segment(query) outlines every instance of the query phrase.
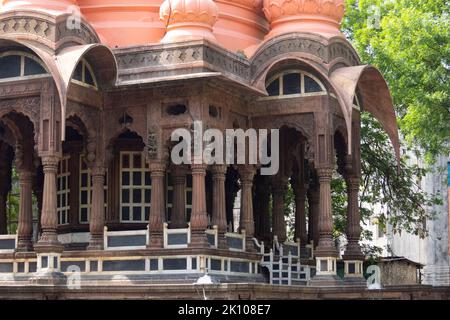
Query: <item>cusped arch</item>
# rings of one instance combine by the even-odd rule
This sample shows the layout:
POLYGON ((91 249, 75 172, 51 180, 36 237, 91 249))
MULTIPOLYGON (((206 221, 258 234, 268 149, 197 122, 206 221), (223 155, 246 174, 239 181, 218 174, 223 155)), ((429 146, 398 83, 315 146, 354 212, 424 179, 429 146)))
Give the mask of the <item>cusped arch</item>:
POLYGON ((331 81, 338 89, 351 118, 353 110, 353 103, 357 90, 362 99, 363 110, 370 112, 381 124, 388 135, 394 148, 398 162, 400 158, 400 145, 398 127, 392 99, 388 85, 386 81, 378 69, 369 65, 341 68, 334 71, 330 77, 331 81))
POLYGON ((97 128, 94 122, 94 121, 95 120, 90 117, 86 116, 86 114, 80 111, 76 110, 70 109, 66 116, 66 121, 71 118, 77 118, 82 125, 81 129, 83 132, 83 134, 87 140, 95 140, 97 136, 98 126, 97 128))

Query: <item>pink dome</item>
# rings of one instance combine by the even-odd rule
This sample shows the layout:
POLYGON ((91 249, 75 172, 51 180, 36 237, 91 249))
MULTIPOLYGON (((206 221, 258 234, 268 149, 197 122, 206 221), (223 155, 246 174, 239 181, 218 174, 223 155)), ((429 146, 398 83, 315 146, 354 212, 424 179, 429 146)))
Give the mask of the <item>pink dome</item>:
POLYGON ((141 45, 158 42, 163 36, 166 28, 159 18, 159 10, 162 0, 134 0, 130 1, 118 0, 78 0, 81 11, 86 19, 95 29, 104 43, 112 47, 122 47, 134 45, 141 45))
POLYGON ((273 37, 283 33, 292 32, 310 32, 319 33, 327 35, 340 35, 340 24, 344 15, 345 4, 345 0, 264 0, 264 5, 263 10, 268 20, 271 24, 271 30, 267 38, 273 37))
POLYGON ((262 9, 263 0, 214 0, 219 8, 219 18, 217 22, 214 26, 213 32, 219 43, 228 49, 235 52, 239 51, 243 51, 247 52, 246 48, 258 46, 263 40, 269 29, 269 25, 263 14, 262 9))
POLYGON ((218 8, 213 0, 167 0, 161 5, 160 12, 160 17, 161 19, 167 27, 167 33, 161 41, 164 42, 171 42, 204 38, 215 41, 216 40, 212 32, 212 29, 218 18, 218 8))
POLYGON ((0 7, 2 12, 8 11, 26 9, 30 9, 34 10, 41 11, 55 15, 66 13, 72 13, 79 10, 77 0, 3 0, 3 6, 0 7))

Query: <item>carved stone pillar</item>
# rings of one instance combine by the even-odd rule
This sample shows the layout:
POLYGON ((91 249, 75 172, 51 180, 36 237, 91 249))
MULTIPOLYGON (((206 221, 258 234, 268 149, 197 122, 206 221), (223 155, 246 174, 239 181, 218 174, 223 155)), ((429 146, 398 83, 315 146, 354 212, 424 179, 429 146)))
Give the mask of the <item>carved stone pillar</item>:
POLYGON ((295 239, 300 239, 300 243, 303 245, 307 244, 308 238, 306 227, 306 215, 305 208, 306 192, 307 190, 303 183, 298 182, 294 183, 295 201, 295 239))
POLYGON ((165 221, 165 187, 164 182, 166 166, 164 162, 159 161, 157 162, 150 162, 149 166, 152 183, 151 196, 151 204, 149 222, 149 227, 150 239, 149 248, 163 248, 163 225, 165 221))
POLYGON ((314 247, 318 246, 319 236, 319 201, 320 197, 318 188, 314 185, 309 188, 307 193, 308 199, 308 205, 309 209, 308 216, 309 221, 308 225, 309 241, 313 241, 314 247))
POLYGON ((42 234, 40 239, 34 249, 45 249, 50 248, 56 250, 62 250, 62 247, 58 239, 56 231, 58 222, 57 211, 57 200, 56 196, 57 192, 56 183, 56 178, 59 159, 59 156, 55 155, 43 156, 42 160, 44 176, 43 199, 42 206, 41 222, 42 234))
POLYGON ((7 210, 6 206, 7 198, 8 193, 6 193, 0 192, 0 234, 7 234, 7 210))
POLYGON ((89 243, 88 250, 102 250, 104 246, 103 240, 104 242, 103 236, 105 221, 105 206, 104 194, 105 172, 105 167, 96 166, 91 169, 92 187, 91 211, 90 214, 90 234, 91 238, 89 243))
POLYGON ((208 221, 206 205, 206 197, 205 184, 206 170, 207 166, 204 164, 191 164, 192 174, 192 178, 193 188, 192 192, 193 196, 192 203, 192 211, 190 223, 191 231, 191 247, 209 247, 205 231, 208 226, 208 221))
POLYGON ((270 186, 269 181, 267 176, 258 175, 256 179, 255 186, 255 193, 253 198, 253 202, 255 223, 255 235, 259 240, 263 240, 264 242, 269 243, 271 239, 270 230, 271 225, 270 218, 270 212, 269 208, 270 202, 270 186))
POLYGON ((177 165, 173 167, 171 171, 171 175, 173 187, 173 199, 172 210, 171 221, 170 228, 186 228, 186 220, 185 216, 186 210, 186 177, 187 171, 185 167, 177 165))
POLYGON ((0 234, 7 234, 7 209, 6 205, 7 201, 7 197, 10 189, 10 174, 11 173, 6 170, 2 170, 2 168, 0 168, 0 234))
POLYGON ((218 227, 219 238, 219 242, 218 244, 219 248, 227 248, 227 244, 225 234, 227 231, 226 205, 225 184, 225 175, 227 171, 227 165, 213 165, 212 168, 213 194, 212 224, 218 227))
POLYGON ((37 254, 37 274, 31 280, 32 283, 45 284, 60 284, 65 280, 65 276, 60 272, 61 268, 61 255, 64 248, 59 241, 56 230, 58 221, 57 214, 57 202, 56 193, 57 195, 56 179, 58 164, 60 157, 56 154, 42 155, 42 160, 44 176, 43 199, 42 206, 41 221, 42 233, 39 241, 34 247, 37 254))
POLYGON ((252 196, 253 179, 256 172, 256 167, 249 165, 244 166, 240 166, 239 171, 241 183, 241 199, 240 230, 245 229, 246 239, 246 247, 247 251, 254 252, 255 250, 252 240, 254 236, 255 226, 253 214, 253 194, 252 196))
POLYGON ((32 195, 33 173, 29 171, 21 170, 19 173, 20 199, 19 207, 18 228, 18 238, 17 251, 22 252, 32 251, 33 249, 32 241, 33 229, 33 223, 32 200, 32 195))
POLYGON ((281 179, 277 179, 272 183, 273 205, 272 216, 273 214, 272 231, 273 235, 277 237, 279 242, 281 243, 285 242, 287 237, 286 234, 286 224, 284 214, 284 197, 286 193, 287 189, 287 180, 281 179))
POLYGON ((331 182, 333 169, 329 168, 319 168, 317 172, 319 183, 320 192, 319 217, 319 238, 318 245, 315 252, 317 267, 317 276, 336 276, 336 260, 338 256, 338 251, 334 242, 332 234, 333 228, 333 222, 331 200, 331 182))
POLYGON ((345 275, 348 277, 363 277, 362 267, 364 260, 364 256, 359 245, 359 241, 361 233, 360 220, 360 215, 358 201, 358 196, 360 179, 356 176, 348 176, 346 179, 348 199, 347 220, 347 226, 346 230, 347 236, 347 246, 343 258, 345 262, 345 275))

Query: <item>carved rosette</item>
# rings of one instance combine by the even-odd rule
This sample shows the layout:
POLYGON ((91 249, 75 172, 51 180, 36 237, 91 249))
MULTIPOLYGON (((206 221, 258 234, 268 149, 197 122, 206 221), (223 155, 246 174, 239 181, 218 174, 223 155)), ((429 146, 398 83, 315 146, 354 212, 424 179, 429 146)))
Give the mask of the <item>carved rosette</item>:
POLYGON ((263 10, 266 17, 271 24, 271 31, 268 36, 269 37, 289 32, 310 32, 334 34, 340 34, 339 27, 344 15, 345 5, 345 0, 264 0, 263 10))
POLYGON ((212 32, 212 29, 218 18, 218 8, 213 0, 165 0, 160 8, 160 18, 167 27, 167 32, 161 42, 172 42, 205 38, 214 41, 216 40, 212 32))

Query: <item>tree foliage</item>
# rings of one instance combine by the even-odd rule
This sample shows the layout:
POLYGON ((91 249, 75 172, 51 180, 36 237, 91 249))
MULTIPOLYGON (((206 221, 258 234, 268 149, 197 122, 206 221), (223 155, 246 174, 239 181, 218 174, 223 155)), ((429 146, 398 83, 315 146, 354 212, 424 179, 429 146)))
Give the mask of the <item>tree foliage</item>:
POLYGON ((450 18, 450 0, 347 0, 347 10, 342 29, 357 50, 363 62, 374 65, 379 68, 389 83, 399 119, 401 131, 410 147, 420 147, 428 161, 433 161, 436 156, 450 151, 450 18))
MULTIPOLYGON (((392 93, 402 135, 406 139, 408 152, 403 154, 398 167, 390 141, 380 125, 370 114, 362 113, 361 145, 362 167, 362 176, 360 198, 361 219, 363 224, 375 218, 382 229, 389 223, 395 233, 405 231, 423 237, 427 234, 424 221, 433 218, 433 213, 427 208, 442 201, 433 195, 427 194, 421 189, 420 182, 427 172, 422 163, 412 160, 409 155, 413 155, 418 159, 424 158, 430 163, 439 154, 449 152, 450 120, 450 43, 449 2, 442 0, 398 0, 394 1, 380 0, 347 0, 347 11, 343 26, 343 31, 359 53, 363 63, 375 65, 386 78, 392 93), (375 204, 379 204, 388 209, 375 211, 375 204)), ((345 233, 347 204, 346 184, 342 176, 334 176, 332 183, 332 207, 334 218, 334 234, 336 238, 345 233)), ((380 254, 379 248, 366 246, 364 252, 375 255, 380 254)), ((363 230, 361 238, 371 240, 372 234, 367 230, 363 230)), ((292 197, 287 197, 286 202, 292 201, 292 197)), ((292 208, 289 202, 287 207, 292 208)))

